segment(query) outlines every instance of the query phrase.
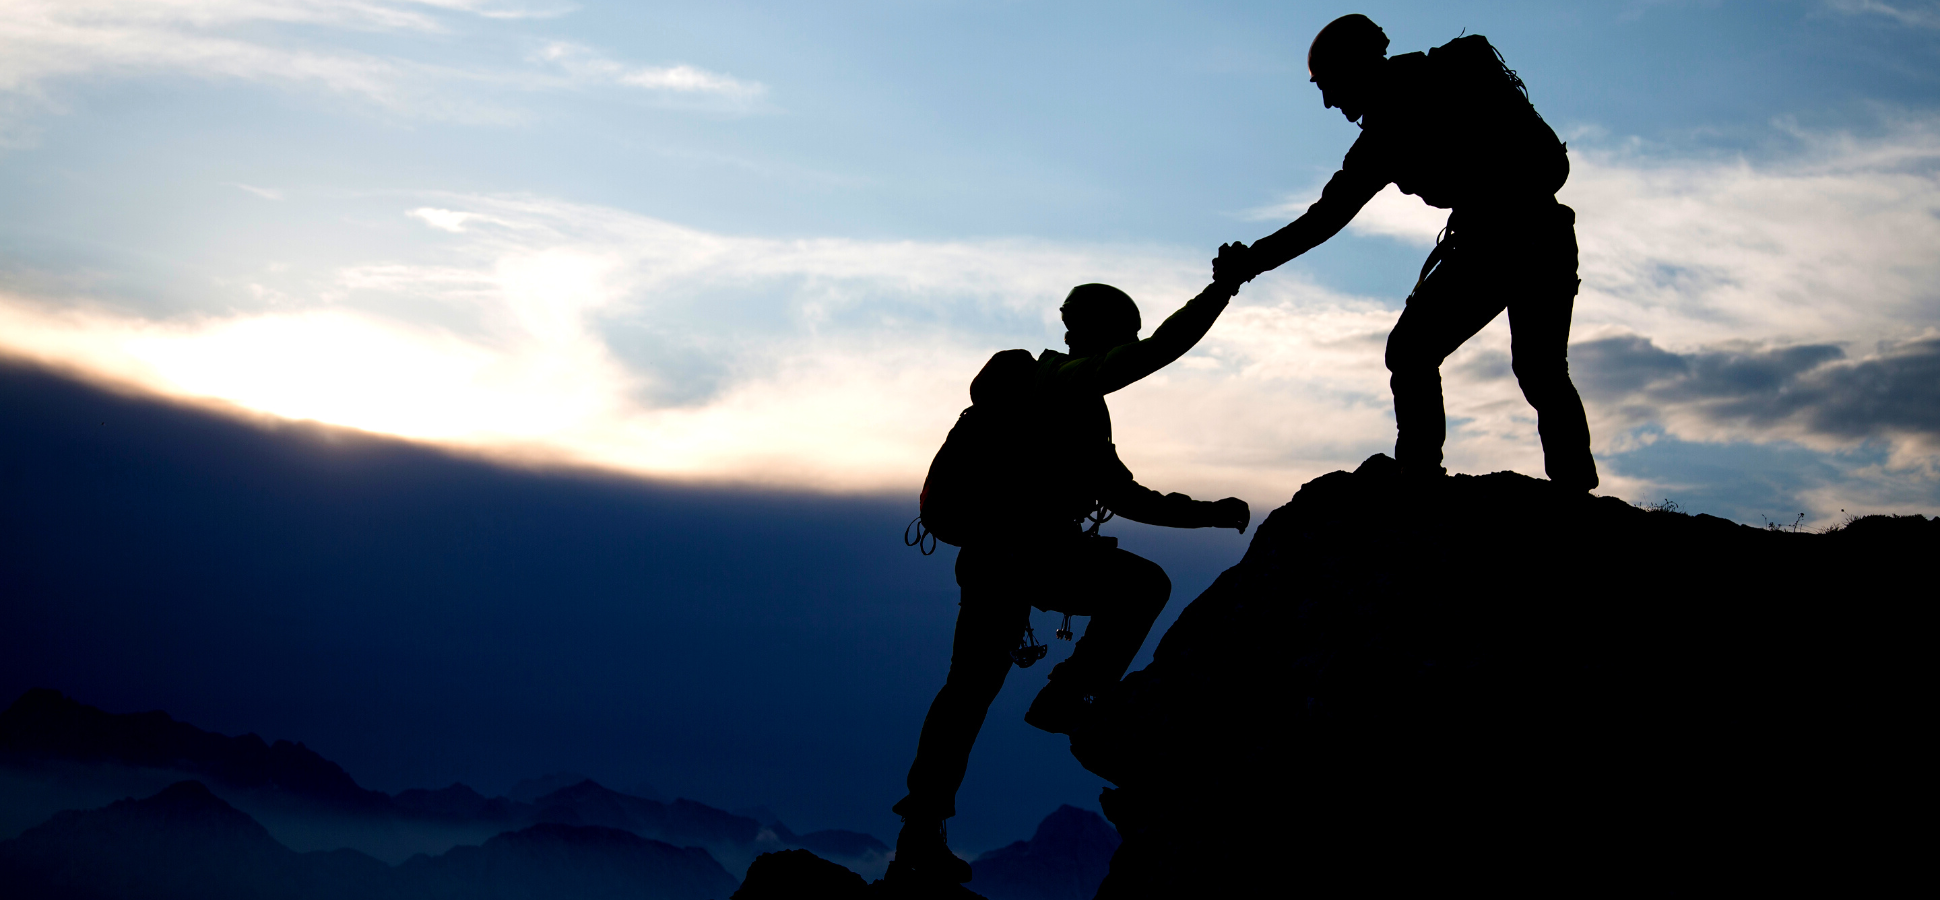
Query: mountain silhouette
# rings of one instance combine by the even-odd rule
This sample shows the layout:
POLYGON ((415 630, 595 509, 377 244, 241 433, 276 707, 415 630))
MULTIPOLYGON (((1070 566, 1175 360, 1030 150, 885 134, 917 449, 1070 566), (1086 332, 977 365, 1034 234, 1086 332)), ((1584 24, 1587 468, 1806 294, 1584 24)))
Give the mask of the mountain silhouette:
POLYGON ((702 848, 680 848, 615 828, 544 823, 494 837, 478 847, 460 846, 438 857, 420 856, 404 862, 396 872, 403 896, 460 900, 541 900, 545 898, 664 898, 668 900, 704 900, 727 897, 737 888, 737 881, 702 848))
MULTIPOLYGON (((535 799, 529 819, 535 822, 601 826, 629 831, 648 838, 720 848, 753 849, 764 830, 759 822, 683 798, 667 804, 614 791, 589 779, 535 799)), ((727 860, 745 865, 760 850, 753 850, 740 859, 727 860)))
POLYGON ((1087 900, 1095 894, 1121 841, 1116 829, 1099 814, 1064 804, 1041 821, 1032 838, 983 853, 972 862, 972 887, 990 900, 1087 900))
POLYGON ((99 810, 64 812, 0 846, 0 879, 9 898, 49 898, 247 900, 278 898, 313 900, 442 900, 446 898, 596 900, 645 897, 686 900, 727 897, 738 882, 702 848, 681 848, 616 829, 547 823, 501 834, 477 846, 459 846, 439 856, 420 855, 394 868, 354 850, 297 853, 276 842, 262 825, 217 797, 199 782, 184 780, 146 799, 121 801, 99 810))
POLYGON ((513 822, 529 817, 532 807, 507 797, 487 797, 465 784, 455 783, 443 789, 408 789, 392 796, 393 807, 402 813, 428 818, 440 818, 469 821, 513 822))
POLYGON ((299 854, 277 843, 258 822, 213 795, 199 782, 184 780, 144 800, 127 799, 98 810, 64 812, 12 840, 0 842, 0 881, 11 898, 136 898, 216 900, 251 898, 312 898, 383 897, 391 895, 389 866, 353 850, 299 854))
POLYGON ((342 812, 376 813, 391 810, 392 799, 384 793, 362 788, 340 767, 299 743, 281 740, 271 744, 253 734, 231 737, 199 729, 159 711, 116 715, 82 704, 52 689, 30 689, 0 714, 0 759, 55 759, 83 762, 106 762, 181 771, 235 787, 265 791, 342 812))
MULTIPOLYGON (((557 790, 589 780, 588 776, 571 772, 561 772, 548 775, 520 780, 504 795, 510 799, 523 803, 530 803, 557 790)), ((633 794, 651 799, 661 799, 646 793, 634 790, 633 794)))
MULTIPOLYGON (((19 829, 43 820, 57 809, 103 803, 120 792, 141 794, 186 777, 197 779, 210 792, 258 817, 250 820, 298 850, 355 847, 390 862, 403 862, 416 853, 441 853, 458 845, 486 843, 495 835, 542 824, 615 829, 678 847, 700 847, 729 871, 742 872, 759 854, 791 847, 807 848, 865 873, 880 874, 891 850, 875 836, 835 828, 798 835, 776 819, 769 824, 686 799, 664 802, 615 791, 583 777, 522 802, 509 797, 488 797, 461 782, 438 789, 409 789, 392 796, 361 788, 342 768, 295 742, 268 744, 253 735, 230 737, 202 730, 158 712, 111 714, 48 689, 33 689, 0 714, 0 769, 46 796, 16 799, 5 811, 19 829)), ((558 774, 519 783, 525 792, 562 780, 558 774)))
POLYGON ((1940 541, 1940 518, 1868 516, 1826 535, 1758 528, 1570 491, 1515 473, 1404 480, 1395 461, 1377 454, 1357 469, 1312 480, 1261 525, 1245 556, 1184 610, 1155 650, 1153 662, 1102 696, 1071 744, 1078 761, 1117 785, 1100 799, 1123 838, 1098 898, 1245 896, 1260 892, 1633 894, 1808 884, 1813 873, 1838 872, 1847 890, 1916 855, 1907 835, 1872 812, 1869 799, 1894 795, 1916 779, 1908 711, 1924 707, 1912 611, 1898 587, 1940 541))

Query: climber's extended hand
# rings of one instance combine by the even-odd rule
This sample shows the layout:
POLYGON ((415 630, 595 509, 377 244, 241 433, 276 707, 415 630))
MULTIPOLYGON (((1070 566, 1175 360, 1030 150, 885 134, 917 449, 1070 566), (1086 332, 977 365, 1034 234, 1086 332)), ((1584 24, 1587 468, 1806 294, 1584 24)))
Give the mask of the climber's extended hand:
POLYGON ((1244 534, 1250 522, 1250 509, 1247 503, 1239 498, 1231 497, 1213 502, 1218 518, 1215 527, 1235 527, 1239 533, 1244 534))
POLYGON ((1220 245, 1218 256, 1212 262, 1215 283, 1236 287, 1250 280, 1258 274, 1258 269, 1252 258, 1252 249, 1242 242, 1236 242, 1220 245))

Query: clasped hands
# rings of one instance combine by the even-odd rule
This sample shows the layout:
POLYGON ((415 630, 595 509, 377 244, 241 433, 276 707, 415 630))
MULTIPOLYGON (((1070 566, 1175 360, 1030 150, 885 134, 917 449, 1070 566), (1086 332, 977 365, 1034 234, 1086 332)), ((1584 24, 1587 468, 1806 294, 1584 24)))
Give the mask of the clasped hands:
POLYGON ((1231 289, 1236 292, 1239 286, 1260 274, 1260 269, 1254 259, 1255 250, 1242 242, 1237 241, 1219 246, 1218 256, 1212 261, 1214 283, 1231 289))

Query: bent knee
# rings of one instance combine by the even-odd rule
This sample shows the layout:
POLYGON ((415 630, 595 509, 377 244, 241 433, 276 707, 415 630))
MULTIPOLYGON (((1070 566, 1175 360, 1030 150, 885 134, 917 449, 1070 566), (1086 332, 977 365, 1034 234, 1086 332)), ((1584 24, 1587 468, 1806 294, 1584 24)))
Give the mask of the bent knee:
POLYGON ((1173 586, 1169 577, 1159 564, 1122 550, 1126 559, 1120 575, 1121 593, 1125 598, 1143 604, 1152 604, 1162 607, 1169 599, 1173 586))
POLYGON ((1140 573, 1138 589, 1133 595, 1142 603, 1153 607, 1155 611, 1162 608, 1169 600, 1173 586, 1172 581, 1160 565, 1149 561, 1143 561, 1147 568, 1140 573))

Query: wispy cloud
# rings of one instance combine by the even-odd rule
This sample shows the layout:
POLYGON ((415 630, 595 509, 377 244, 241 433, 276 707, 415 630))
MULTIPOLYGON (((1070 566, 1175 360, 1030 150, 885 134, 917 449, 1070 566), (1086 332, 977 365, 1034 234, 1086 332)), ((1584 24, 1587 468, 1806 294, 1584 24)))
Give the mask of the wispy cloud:
POLYGON ((1889 3, 1878 0, 1827 0, 1827 7, 1837 12, 1855 15, 1870 15, 1883 17, 1911 27, 1928 28, 1940 28, 1940 3, 1928 2, 1911 2, 1889 3))
POLYGON ((265 200, 278 201, 285 199, 281 191, 273 189, 254 186, 238 182, 229 182, 230 185, 265 200))
MULTIPOLYGON (((331 272, 311 303, 167 322, 15 298, 0 303, 0 348, 177 396, 210 397, 283 416, 320 419, 519 459, 592 464, 663 476, 849 490, 907 490, 917 483, 983 359, 999 348, 1052 346, 1061 331, 1054 309, 1069 285, 1102 279, 1130 290, 1153 323, 1204 285, 1204 252, 1192 248, 1054 243, 1024 240, 932 241, 761 238, 706 231, 620 210, 527 197, 428 194, 400 206, 436 244, 431 257, 350 261, 331 272), (465 326, 406 313, 428 308, 463 311, 465 326)), ((1875 137, 1802 133, 1804 151, 1783 163, 1666 160, 1631 149, 1579 154, 1565 199, 1578 209, 1585 285, 1577 306, 1575 360, 1603 454, 1626 454, 1654 434, 1698 442, 1786 442, 1830 451, 1874 445, 1891 451, 1867 478, 1872 497, 1931 483, 1939 428, 1932 418, 1940 313, 1940 144, 1933 119, 1907 119, 1875 137)), ((1192 356, 1113 398, 1121 448, 1136 472, 1160 488, 1276 501, 1313 476, 1391 447, 1393 431, 1381 347, 1396 315, 1391 303, 1340 294, 1283 272, 1255 281, 1192 356)), ((1509 373, 1507 324, 1497 321, 1447 362, 1452 466, 1461 471, 1542 470, 1532 415, 1509 373)), ((1360 231, 1420 243, 1432 239, 1438 214, 1396 194, 1360 231)), ((1611 476, 1610 490, 1657 497, 1661 484, 1611 476)), ((1843 505, 1830 490, 1813 502, 1843 505)))
POLYGON ((757 98, 767 90, 758 82, 745 81, 684 64, 661 67, 631 65, 612 60, 585 46, 557 41, 548 43, 534 58, 554 66, 573 79, 587 83, 615 85, 674 95, 704 96, 741 101, 757 98))
MULTIPOLYGON (((35 113, 61 109, 51 86, 81 78, 133 78, 162 73, 318 90, 397 115, 485 123, 519 120, 517 97, 491 96, 490 87, 513 93, 578 88, 598 80, 660 91, 742 99, 761 94, 763 87, 685 65, 661 68, 622 65, 574 45, 557 45, 556 73, 542 72, 508 58, 504 67, 451 66, 393 52, 375 53, 357 49, 353 37, 366 33, 433 36, 449 31, 453 14, 498 19, 549 19, 572 9, 564 4, 531 5, 497 0, 10 0, 0 20, 0 139, 20 140, 21 121, 35 113)), ((427 56, 436 46, 425 42, 427 56)))

